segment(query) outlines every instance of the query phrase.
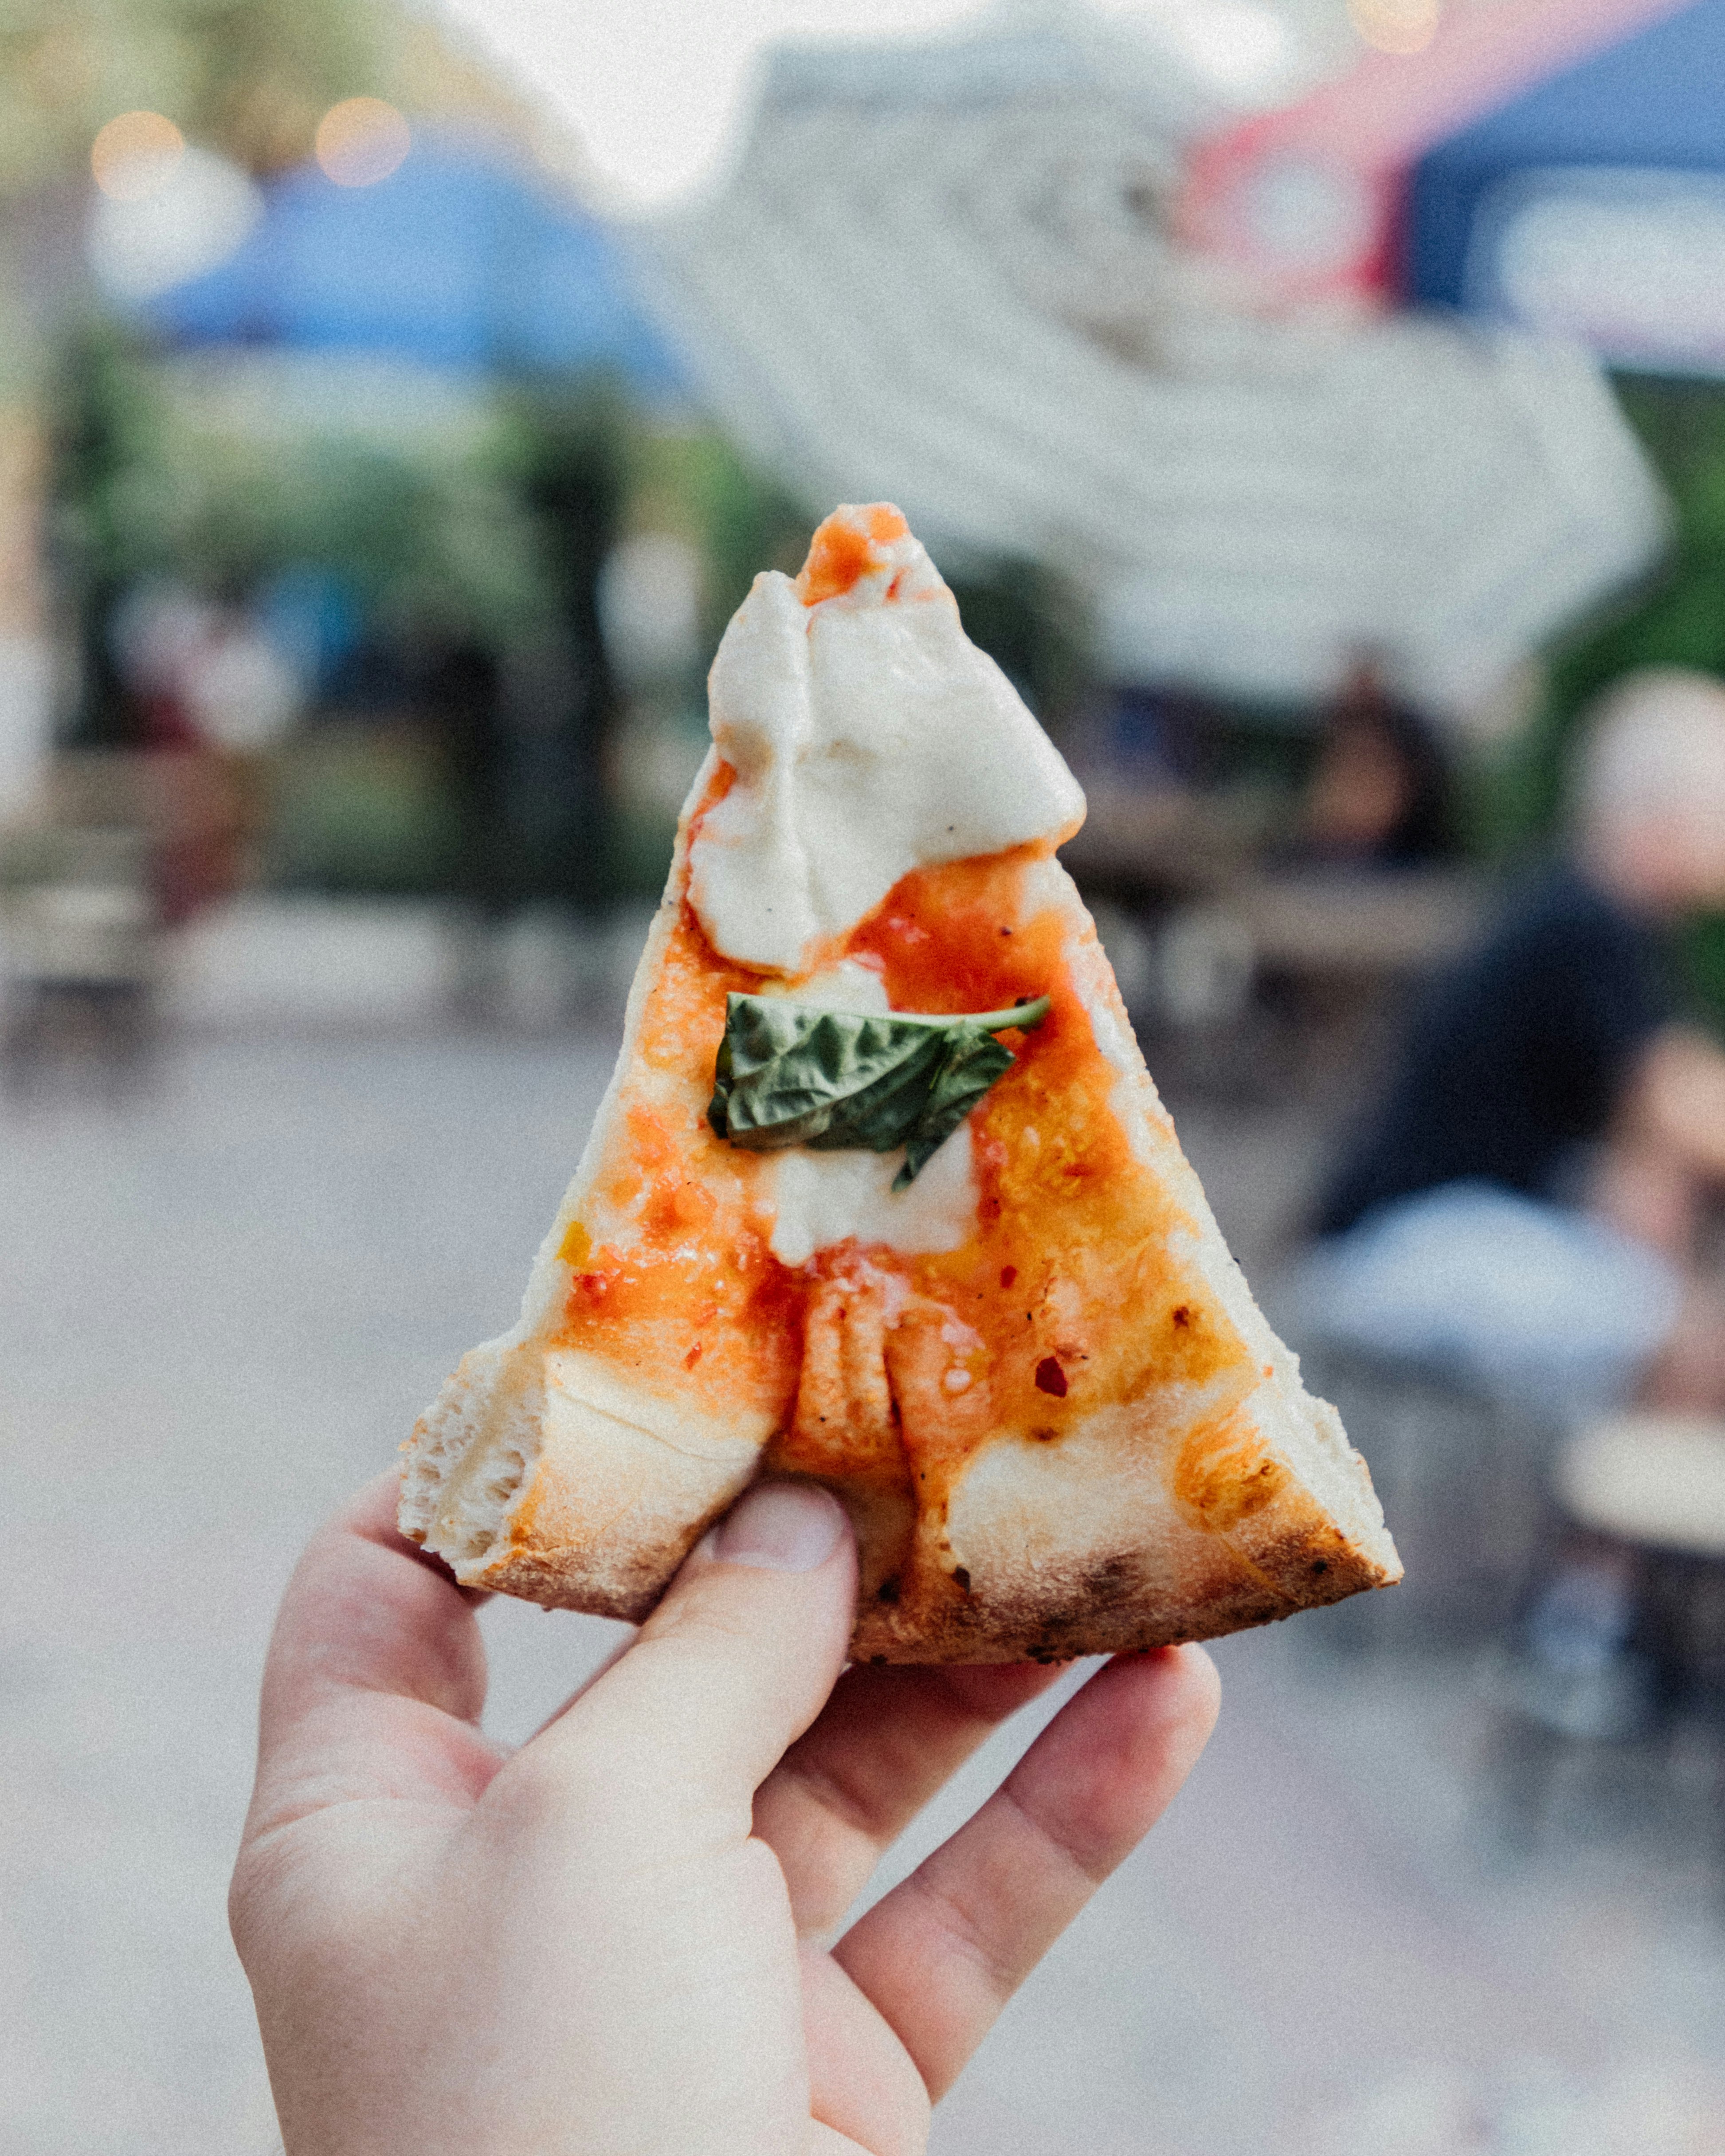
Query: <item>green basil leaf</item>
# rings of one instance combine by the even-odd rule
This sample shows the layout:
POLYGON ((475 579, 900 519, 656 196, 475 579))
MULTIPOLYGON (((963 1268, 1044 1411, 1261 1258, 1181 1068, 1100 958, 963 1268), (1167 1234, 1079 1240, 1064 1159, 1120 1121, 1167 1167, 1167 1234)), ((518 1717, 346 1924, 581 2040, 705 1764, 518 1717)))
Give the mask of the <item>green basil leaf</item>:
POLYGON ((903 1146, 906 1157, 892 1187, 904 1188, 1014 1059, 993 1035, 1002 1030, 1039 1025, 1050 1007, 1046 996, 1008 1010, 973 1014, 854 1014, 812 1008, 789 998, 732 994, 728 998, 726 1032, 716 1060, 708 1122, 718 1137, 752 1150, 775 1150, 801 1144, 819 1150, 865 1149, 883 1153, 903 1146))
POLYGON ((906 1159, 894 1180, 894 1189, 905 1188, 1014 1061, 1012 1053, 988 1033, 966 1029, 951 1040, 921 1116, 906 1141, 906 1159))

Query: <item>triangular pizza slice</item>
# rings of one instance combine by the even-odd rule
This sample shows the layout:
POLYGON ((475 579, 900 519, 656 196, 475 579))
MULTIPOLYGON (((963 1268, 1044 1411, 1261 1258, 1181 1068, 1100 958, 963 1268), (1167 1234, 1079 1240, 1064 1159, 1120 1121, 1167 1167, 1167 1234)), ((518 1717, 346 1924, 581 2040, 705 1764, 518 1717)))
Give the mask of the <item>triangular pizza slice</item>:
POLYGON ((1002 673, 965 638, 952 596, 893 508, 835 511, 797 579, 763 573, 728 629, 710 677, 714 745, 684 814, 670 881, 636 975, 618 1070, 511 1333, 471 1351, 408 1441, 400 1521, 470 1585, 638 1620, 706 1527, 758 1475, 808 1476, 834 1490, 856 1523, 863 1567, 854 1654, 888 1662, 1050 1659, 1214 1635, 1394 1581, 1400 1568, 1364 1465, 1251 1301, 1137 1051, 1106 957, 1055 850, 1082 821, 1080 789, 1002 673))

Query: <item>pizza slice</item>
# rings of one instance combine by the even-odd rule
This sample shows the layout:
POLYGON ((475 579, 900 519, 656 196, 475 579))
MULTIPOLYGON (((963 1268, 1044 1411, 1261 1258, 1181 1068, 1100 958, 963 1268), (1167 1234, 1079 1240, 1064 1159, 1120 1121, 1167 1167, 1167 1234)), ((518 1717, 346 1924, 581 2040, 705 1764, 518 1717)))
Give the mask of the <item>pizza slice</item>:
POLYGON ((1105 954, 1055 850, 1082 821, 1081 793, 1004 675, 965 639, 953 599, 896 510, 841 508, 818 531, 801 575, 762 574, 728 629, 710 676, 713 747, 685 808, 669 883, 636 975, 618 1069, 511 1332, 470 1353, 408 1443, 400 1522, 469 1584, 634 1620, 644 1615, 692 1543, 756 1476, 806 1476, 833 1489, 856 1524, 862 1566, 854 1655, 886 1661, 1046 1660, 1217 1635, 1395 1580, 1401 1570, 1363 1463, 1253 1304, 1138 1053, 1105 954))

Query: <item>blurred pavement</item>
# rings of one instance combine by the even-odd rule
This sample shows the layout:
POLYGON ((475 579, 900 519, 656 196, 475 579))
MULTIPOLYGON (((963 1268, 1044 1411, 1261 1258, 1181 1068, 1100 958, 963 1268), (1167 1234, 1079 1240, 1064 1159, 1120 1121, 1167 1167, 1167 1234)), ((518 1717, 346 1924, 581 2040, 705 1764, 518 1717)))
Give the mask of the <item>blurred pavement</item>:
MULTIPOLYGON (((0 1595, 0 1780, 7 1821, 0 1902, 0 2150, 23 2156, 264 2156, 277 2145, 247 1996, 224 1932, 223 1891, 248 1785, 254 1683, 273 1608, 300 1543, 343 1493, 382 1466, 460 1350, 507 1322, 610 1068, 611 1037, 248 1036, 242 1029, 187 1036, 130 1103, 85 1086, 0 1106, 0 1400, 11 1558, 0 1595)), ((1172 1815, 1033 1979, 940 2117, 937 2156, 1260 2156, 1264 2150, 1430 2156, 1481 2149, 1538 2156, 1722 2156, 1725 2140, 1725 1907, 1711 1785, 1652 1815, 1631 1778, 1614 1820, 1579 1804, 1532 1855, 1511 1862, 1496 1829, 1488 1717, 1464 1668, 1337 1660, 1317 1618, 1223 1644, 1224 1723, 1172 1815)), ((1209 1111, 1181 1119, 1187 1142, 1248 1265, 1272 1242, 1312 1162, 1312 1134, 1268 1114, 1209 1111)), ((522 1735, 603 1651, 616 1627, 501 1603, 487 1609, 497 1730, 522 1735)), ((995 1745, 894 1857, 890 1878, 973 1804, 1029 1732, 995 1745)))

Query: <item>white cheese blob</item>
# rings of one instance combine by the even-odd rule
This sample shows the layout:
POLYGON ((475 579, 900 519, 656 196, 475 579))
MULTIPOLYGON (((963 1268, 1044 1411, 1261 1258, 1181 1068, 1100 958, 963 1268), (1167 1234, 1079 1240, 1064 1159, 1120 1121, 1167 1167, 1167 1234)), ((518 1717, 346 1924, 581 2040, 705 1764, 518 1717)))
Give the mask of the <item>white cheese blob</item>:
MULTIPOLYGON (((884 1244, 905 1255, 949 1251, 963 1245, 975 1225, 978 1199, 968 1120, 937 1149, 906 1189, 895 1193, 891 1187, 906 1157, 901 1148, 882 1155, 863 1151, 817 1152, 797 1147, 762 1156, 766 1201, 775 1214, 770 1248, 781 1262, 793 1267, 851 1236, 862 1244, 884 1244)), ((891 1009, 880 976, 859 963, 845 960, 793 990, 798 1000, 826 1009, 883 1014, 891 1009)))
POLYGON ((864 1015, 886 1015, 892 1009, 881 975, 871 967, 855 959, 845 959, 799 983, 763 984, 759 993, 764 995, 790 995, 798 1003, 814 1008, 864 1015))
POLYGON ((967 1120, 943 1142, 905 1190, 895 1193, 891 1187, 906 1158, 901 1148, 882 1155, 864 1151, 818 1152, 793 1147, 769 1156, 768 1199, 775 1214, 770 1247, 779 1261, 792 1267, 805 1263, 818 1252, 853 1237, 862 1244, 883 1244, 905 1255, 950 1251, 962 1246, 975 1227, 978 1195, 973 1169, 970 1127, 967 1120))
POLYGON ((870 512, 845 507, 834 514, 865 536, 869 566, 848 590, 806 607, 792 578, 764 572, 729 625, 709 677, 711 736, 736 778, 726 796, 706 813, 690 850, 689 896, 710 943, 723 955, 758 968, 793 976, 812 961, 816 946, 859 923, 910 870, 1067 834, 1083 819, 1084 797, 1062 760, 998 666, 965 637, 954 600, 921 545, 910 535, 885 542, 869 537, 870 512))

